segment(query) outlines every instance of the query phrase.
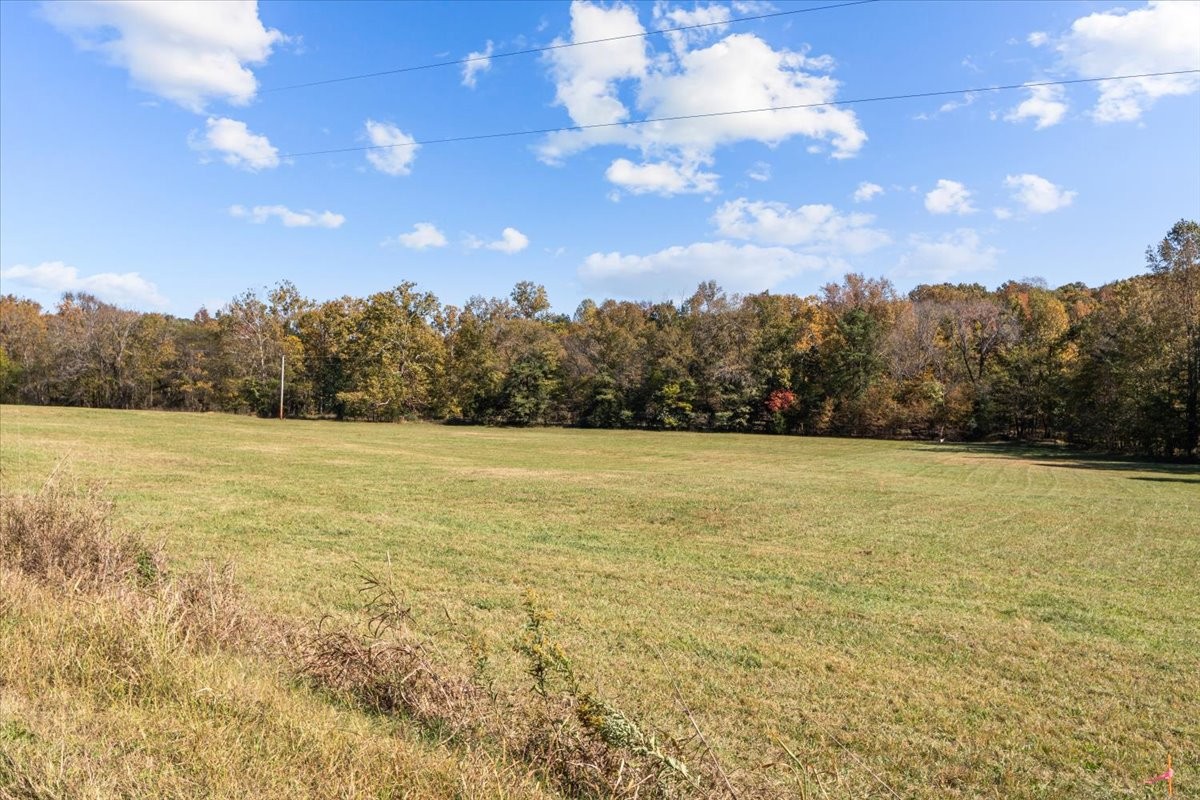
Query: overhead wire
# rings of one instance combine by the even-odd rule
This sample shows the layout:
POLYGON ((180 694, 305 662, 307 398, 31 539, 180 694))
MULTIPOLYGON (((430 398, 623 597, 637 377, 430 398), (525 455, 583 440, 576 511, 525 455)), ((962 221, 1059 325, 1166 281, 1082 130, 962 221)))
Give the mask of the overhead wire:
POLYGON ((463 65, 496 59, 533 54, 589 45, 653 36, 752 21, 776 18, 813 12, 871 4, 881 0, 852 0, 851 2, 779 11, 715 21, 670 27, 575 42, 561 42, 539 47, 488 54, 474 55, 458 59, 410 66, 259 89, 259 93, 269 93, 341 83, 438 68, 463 65))
POLYGON ((750 114, 853 105, 879 102, 1046 87, 1193 74, 1200 74, 1200 68, 1088 78, 1082 78, 918 92, 747 109, 728 110, 601 123, 456 136, 380 145, 366 145, 298 152, 283 154, 280 158, 291 158, 386 150, 398 148, 547 134, 578 132, 590 130, 692 120, 750 114))

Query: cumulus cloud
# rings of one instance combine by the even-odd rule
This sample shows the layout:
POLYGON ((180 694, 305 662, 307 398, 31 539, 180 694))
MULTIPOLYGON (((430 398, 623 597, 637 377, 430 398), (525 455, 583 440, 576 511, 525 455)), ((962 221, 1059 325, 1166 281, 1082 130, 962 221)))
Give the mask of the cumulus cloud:
POLYGON ((854 202, 867 202, 871 200, 875 197, 884 193, 883 187, 874 183, 864 181, 859 184, 853 195, 854 202))
POLYGON ((206 122, 206 130, 202 136, 195 132, 189 137, 189 144, 193 149, 203 152, 215 152, 229 165, 249 171, 256 171, 277 167, 280 162, 278 151, 265 136, 253 133, 244 122, 227 118, 210 118, 206 122))
POLYGON ((939 179, 935 188, 926 194, 924 203, 927 210, 935 214, 954 214, 963 215, 973 213, 977 210, 971 203, 970 199, 972 193, 960 182, 944 179, 939 179))
MULTIPOLYGON (((826 56, 811 56, 804 50, 775 49, 753 34, 724 34, 720 25, 681 33, 670 40, 670 52, 655 53, 645 38, 622 39, 600 48, 566 48, 551 52, 547 58, 556 88, 556 103, 564 108, 575 125, 613 124, 646 117, 684 117, 716 111, 824 103, 836 98, 840 83, 826 74, 833 62, 826 56)), ((867 140, 853 111, 835 106, 668 121, 631 127, 613 127, 550 134, 538 147, 540 158, 554 164, 577 152, 599 145, 620 145, 640 151, 643 163, 711 164, 716 148, 741 141, 758 141, 772 146, 798 135, 830 144, 834 158, 853 157, 867 140)), ((622 4, 606 7, 582 0, 571 4, 571 42, 645 33, 635 8, 622 4)), ((729 17, 723 5, 664 11, 657 10, 675 25, 685 20, 721 21, 729 17)))
POLYGON ((248 66, 265 63, 276 44, 287 39, 280 31, 266 28, 259 18, 255 0, 235 0, 219 3, 183 0, 176 2, 49 2, 44 7, 46 17, 56 28, 72 37, 78 47, 99 53, 112 64, 127 70, 135 86, 201 114, 210 100, 220 100, 243 106, 254 98, 259 84, 248 66))
POLYGON ((1063 86, 1030 86, 1030 96, 1015 107, 1003 118, 1007 121, 1019 122, 1029 119, 1035 120, 1035 129, 1040 130, 1058 124, 1064 117, 1068 108, 1065 98, 1065 91, 1063 86))
POLYGON ((477 83, 478 74, 489 71, 491 67, 491 57, 494 51, 492 41, 488 39, 484 50, 470 53, 466 56, 467 60, 463 65, 462 85, 475 89, 477 83))
POLYGON ((1005 180, 1005 186, 1013 190, 1012 197, 1023 206, 1026 211, 1032 213, 1048 213, 1071 205, 1078 192, 1065 190, 1046 179, 1035 174, 1008 175, 1005 180))
POLYGON ((484 248, 510 254, 514 254, 527 248, 530 241, 526 235, 512 227, 507 227, 502 230, 501 238, 495 241, 487 242, 474 236, 469 236, 466 241, 467 248, 475 249, 484 248))
POLYGON ((705 27, 679 31, 671 31, 665 35, 673 50, 678 55, 685 53, 688 47, 708 40, 728 29, 728 21, 731 17, 730 8, 724 5, 697 6, 690 10, 682 8, 668 8, 665 3, 654 5, 653 11, 655 19, 661 23, 662 27, 687 27, 701 25, 705 27))
MULTIPOLYGON (((1090 78, 1200 68, 1200 2, 1160 2, 1153 0, 1144 7, 1129 11, 1120 7, 1075 19, 1069 31, 1054 44, 1063 68, 1081 78, 1090 78)), ((1097 122, 1106 123, 1135 120, 1158 99, 1166 96, 1191 94, 1200 90, 1200 75, 1193 74, 1104 82, 1098 84, 1099 97, 1090 114, 1097 122)))
POLYGON ((417 222, 411 232, 398 235, 393 239, 385 240, 384 245, 394 242, 411 249, 420 250, 443 247, 448 243, 444 234, 431 222, 417 222))
POLYGON ((501 239, 490 243, 485 246, 489 249, 496 250, 508 254, 513 254, 525 249, 529 243, 528 237, 515 228, 509 227, 505 227, 502 232, 501 239))
POLYGON ((946 281, 959 276, 993 269, 999 254, 997 249, 983 244, 977 232, 972 229, 964 228, 935 238, 919 235, 910 236, 911 250, 902 256, 894 275, 903 278, 916 278, 937 281, 946 281))
POLYGON ((368 119, 365 123, 366 134, 371 145, 382 149, 367 151, 366 156, 369 163, 379 171, 387 175, 398 176, 410 174, 419 145, 414 144, 415 138, 403 132, 395 125, 368 119))
POLYGON ((272 218, 277 218, 284 227, 315 227, 335 229, 341 226, 345 221, 345 216, 329 211, 318 212, 312 210, 294 211, 282 205, 256 206, 248 209, 241 205, 234 205, 229 208, 229 213, 235 217, 245 219, 257 224, 262 224, 272 218))
POLYGON ((101 299, 121 306, 161 308, 165 307, 168 301, 159 291, 155 284, 142 277, 137 272, 117 273, 108 272, 89 275, 80 275, 77 269, 60 261, 54 261, 31 266, 18 264, 0 271, 0 278, 31 290, 56 294, 67 292, 83 292, 92 294, 101 299))
POLYGON ((833 254, 863 254, 888 243, 890 238, 882 231, 869 227, 875 218, 868 214, 839 212, 833 206, 814 204, 792 208, 783 203, 751 200, 740 198, 720 205, 712 219, 717 231, 724 237, 751 240, 764 244, 783 245, 801 245, 810 253, 833 254))
MULTIPOLYGON (((722 110, 819 103, 835 99, 839 82, 816 71, 827 68, 827 62, 788 50, 774 50, 766 42, 750 34, 733 34, 706 48, 688 51, 671 71, 657 69, 640 82, 639 105, 655 116, 673 117, 722 110)), ((832 143, 834 157, 848 157, 857 153, 867 139, 852 111, 835 107, 809 108, 660 123, 635 129, 646 145, 709 149, 736 141, 751 140, 775 144, 797 135, 832 143)))
POLYGON ((1034 47, 1040 47, 1048 43, 1049 37, 1047 33, 1040 31, 1030 32, 1027 38, 1028 44, 1034 47))
POLYGON ((610 182, 632 194, 652 193, 667 196, 684 193, 712 193, 717 191, 718 174, 701 171, 701 163, 694 161, 661 161, 636 164, 626 158, 619 158, 612 162, 606 173, 606 177, 610 182))
MULTIPOLYGON (((622 121, 628 117, 628 111, 617 95, 616 80, 639 79, 646 74, 650 63, 645 39, 639 37, 646 32, 639 20, 637 10, 624 4, 606 8, 586 2, 576 2, 571 4, 572 42, 627 36, 632 37, 609 42, 602 48, 591 47, 565 48, 552 52, 549 58, 556 86, 556 103, 565 107, 575 124, 598 124, 622 121)), ((555 44, 564 44, 564 40, 556 39, 555 44)), ((555 153, 543 151, 547 158, 555 153)))
POLYGON ((867 253, 891 243, 888 233, 873 226, 874 216, 863 213, 841 211, 828 204, 807 204, 793 207, 781 202, 754 200, 743 197, 721 203, 709 220, 720 239, 670 247, 647 255, 596 252, 587 257, 578 269, 582 281, 626 297, 664 296, 681 297, 700 281, 713 279, 732 292, 755 292, 769 289, 788 279, 809 271, 833 272, 851 269, 846 258, 867 253))
POLYGON ((763 247, 719 241, 671 247, 648 255, 628 255, 617 252, 590 254, 579 268, 579 276, 586 283, 621 296, 632 297, 663 296, 682 297, 700 281, 713 279, 731 292, 753 292, 771 288, 788 279, 806 272, 818 271, 828 267, 828 261, 820 256, 800 253, 785 247, 763 247))

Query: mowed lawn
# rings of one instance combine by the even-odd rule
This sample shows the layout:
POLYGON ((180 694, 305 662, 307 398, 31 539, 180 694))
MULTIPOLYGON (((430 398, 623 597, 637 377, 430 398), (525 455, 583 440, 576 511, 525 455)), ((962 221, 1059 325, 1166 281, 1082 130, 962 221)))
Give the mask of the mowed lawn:
POLYGON ((687 727, 671 694, 673 680, 724 763, 752 783, 769 783, 786 768, 781 743, 822 776, 832 796, 890 796, 880 780, 902 797, 1139 797, 1165 794, 1142 785, 1173 754, 1181 797, 1200 790, 1200 470, 1009 447, 734 435, 275 421, 228 416, 4 406, 0 411, 0 467, 5 493, 36 488, 52 470, 106 481, 121 520, 150 540, 163 540, 175 561, 231 560, 257 606, 306 620, 354 607, 354 562, 391 576, 414 604, 418 623, 449 656, 460 652, 467 634, 486 637, 503 680, 518 680, 509 649, 521 626, 523 591, 536 589, 578 671, 612 701, 683 733, 687 727))

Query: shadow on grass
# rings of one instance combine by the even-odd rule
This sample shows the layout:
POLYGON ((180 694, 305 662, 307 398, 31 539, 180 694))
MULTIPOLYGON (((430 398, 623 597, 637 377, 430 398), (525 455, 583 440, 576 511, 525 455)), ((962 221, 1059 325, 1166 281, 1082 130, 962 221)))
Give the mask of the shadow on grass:
POLYGON ((1012 458, 1033 462, 1037 466, 1073 469, 1158 473, 1183 477, 1136 477, 1132 479, 1169 482, 1200 483, 1200 465, 1193 463, 1150 461, 1129 457, 1104 455, 1061 447, 1002 443, 931 443, 914 447, 918 451, 930 453, 937 452, 1012 458))

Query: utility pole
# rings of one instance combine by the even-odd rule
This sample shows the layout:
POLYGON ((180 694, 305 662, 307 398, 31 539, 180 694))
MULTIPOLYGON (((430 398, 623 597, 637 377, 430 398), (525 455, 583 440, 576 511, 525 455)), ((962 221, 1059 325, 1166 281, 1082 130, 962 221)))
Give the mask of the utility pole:
POLYGON ((279 419, 284 420, 284 391, 285 369, 285 355, 281 355, 280 391, 279 408, 279 419))

